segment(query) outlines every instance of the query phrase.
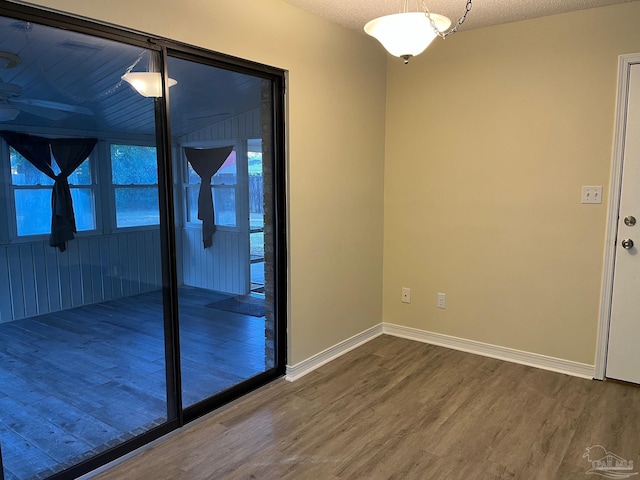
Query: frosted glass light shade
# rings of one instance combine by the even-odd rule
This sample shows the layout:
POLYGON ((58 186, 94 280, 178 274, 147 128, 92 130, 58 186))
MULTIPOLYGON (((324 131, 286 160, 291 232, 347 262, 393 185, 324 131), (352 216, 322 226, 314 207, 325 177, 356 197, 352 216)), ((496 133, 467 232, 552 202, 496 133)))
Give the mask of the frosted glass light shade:
MULTIPOLYGON (((121 78, 128 83, 141 95, 147 97, 160 97, 162 94, 162 80, 160 72, 131 72, 123 75, 121 78)), ((176 80, 169 78, 169 87, 177 84, 176 80)))
MULTIPOLYGON (((422 53, 437 36, 425 12, 408 12, 389 15, 377 18, 367 23, 364 28, 365 32, 377 39, 390 54, 399 57, 405 58, 422 53)), ((430 15, 439 31, 444 31, 451 25, 451 21, 446 17, 435 13, 430 15)))

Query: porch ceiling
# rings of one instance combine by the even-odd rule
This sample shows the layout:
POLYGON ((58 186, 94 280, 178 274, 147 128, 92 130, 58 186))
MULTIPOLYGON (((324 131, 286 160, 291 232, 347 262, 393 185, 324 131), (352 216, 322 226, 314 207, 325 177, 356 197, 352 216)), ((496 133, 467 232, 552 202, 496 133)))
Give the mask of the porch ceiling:
MULTIPOLYGON (((44 130, 64 130, 97 131, 131 135, 151 135, 155 133, 154 112, 154 100, 138 95, 121 77, 144 50, 106 40, 0 16, 0 52, 7 52, 5 59, 0 53, 0 105, 18 108, 20 112, 15 120, 0 122, 0 128, 19 129, 23 126, 44 130), (7 58, 17 59, 17 65, 12 65, 7 58)), ((176 59, 169 58, 170 76, 179 82, 170 91, 170 98, 173 136, 179 136, 258 107, 260 99, 260 79, 230 71, 176 59)), ((147 51, 133 70, 142 72, 147 68, 149 55, 147 51)))

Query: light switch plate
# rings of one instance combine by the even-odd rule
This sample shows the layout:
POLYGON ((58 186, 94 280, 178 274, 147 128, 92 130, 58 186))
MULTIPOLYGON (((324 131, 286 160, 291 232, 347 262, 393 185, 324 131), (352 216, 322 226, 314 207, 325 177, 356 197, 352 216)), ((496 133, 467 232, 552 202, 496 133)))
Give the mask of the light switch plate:
POLYGON ((583 186, 582 189, 581 204, 602 204, 602 186, 583 186))

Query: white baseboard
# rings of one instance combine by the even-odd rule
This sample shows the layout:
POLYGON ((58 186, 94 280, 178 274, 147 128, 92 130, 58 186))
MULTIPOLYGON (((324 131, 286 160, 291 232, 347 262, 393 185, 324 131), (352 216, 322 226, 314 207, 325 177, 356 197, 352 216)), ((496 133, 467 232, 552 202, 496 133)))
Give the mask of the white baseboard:
POLYGON ((294 381, 300 378, 327 363, 337 358, 359 346, 383 334, 383 324, 378 324, 317 354, 295 365, 291 366, 287 365, 285 379, 289 381, 294 381))
POLYGON ((587 379, 593 379, 595 375, 595 366, 548 356, 475 341, 394 324, 388 323, 381 323, 362 332, 319 353, 293 366, 287 366, 285 380, 294 381, 361 345, 383 334, 399 337, 502 360, 587 379))
POLYGON ((383 333, 390 335, 440 346, 520 364, 583 378, 593 379, 595 374, 595 366, 534 353, 527 352, 446 335, 388 323, 383 323, 383 333))

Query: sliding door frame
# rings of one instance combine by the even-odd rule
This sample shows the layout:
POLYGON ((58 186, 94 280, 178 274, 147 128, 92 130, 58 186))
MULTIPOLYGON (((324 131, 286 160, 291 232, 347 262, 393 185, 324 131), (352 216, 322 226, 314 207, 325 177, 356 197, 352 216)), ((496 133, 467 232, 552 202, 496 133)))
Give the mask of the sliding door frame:
MULTIPOLYGON (((273 137, 271 141, 274 151, 273 160, 274 202, 272 206, 274 214, 274 239, 275 265, 274 306, 276 322, 275 327, 275 367, 258 374, 226 390, 183 409, 183 422, 187 423, 206 414, 219 407, 236 399, 276 378, 284 376, 286 365, 286 220, 284 132, 284 71, 256 63, 214 53, 201 48, 165 40, 157 40, 165 55, 163 59, 164 79, 170 78, 166 68, 169 56, 210 66, 269 80, 272 86, 270 94, 273 110, 271 121, 273 126, 273 137)), ((169 109, 170 91, 165 96, 166 108, 169 109)))
MULTIPOLYGON (((283 70, 167 39, 22 4, 6 1, 0 1, 0 15, 77 32, 147 49, 155 55, 164 80, 162 97, 155 99, 156 139, 159 173, 158 179, 162 267, 167 393, 167 422, 98 455, 50 477, 57 480, 75 478, 97 469, 181 427, 187 423, 284 375, 286 363, 287 287, 285 153, 285 71, 283 70), (273 190, 275 275, 274 296, 275 326, 275 366, 221 393, 183 410, 181 388, 178 295, 178 281, 176 235, 174 205, 173 151, 170 133, 170 94, 168 82, 167 61, 169 55, 270 80, 272 87, 271 92, 273 132, 273 190)), ((3 478, 2 461, 0 456, 0 480, 3 478)))

